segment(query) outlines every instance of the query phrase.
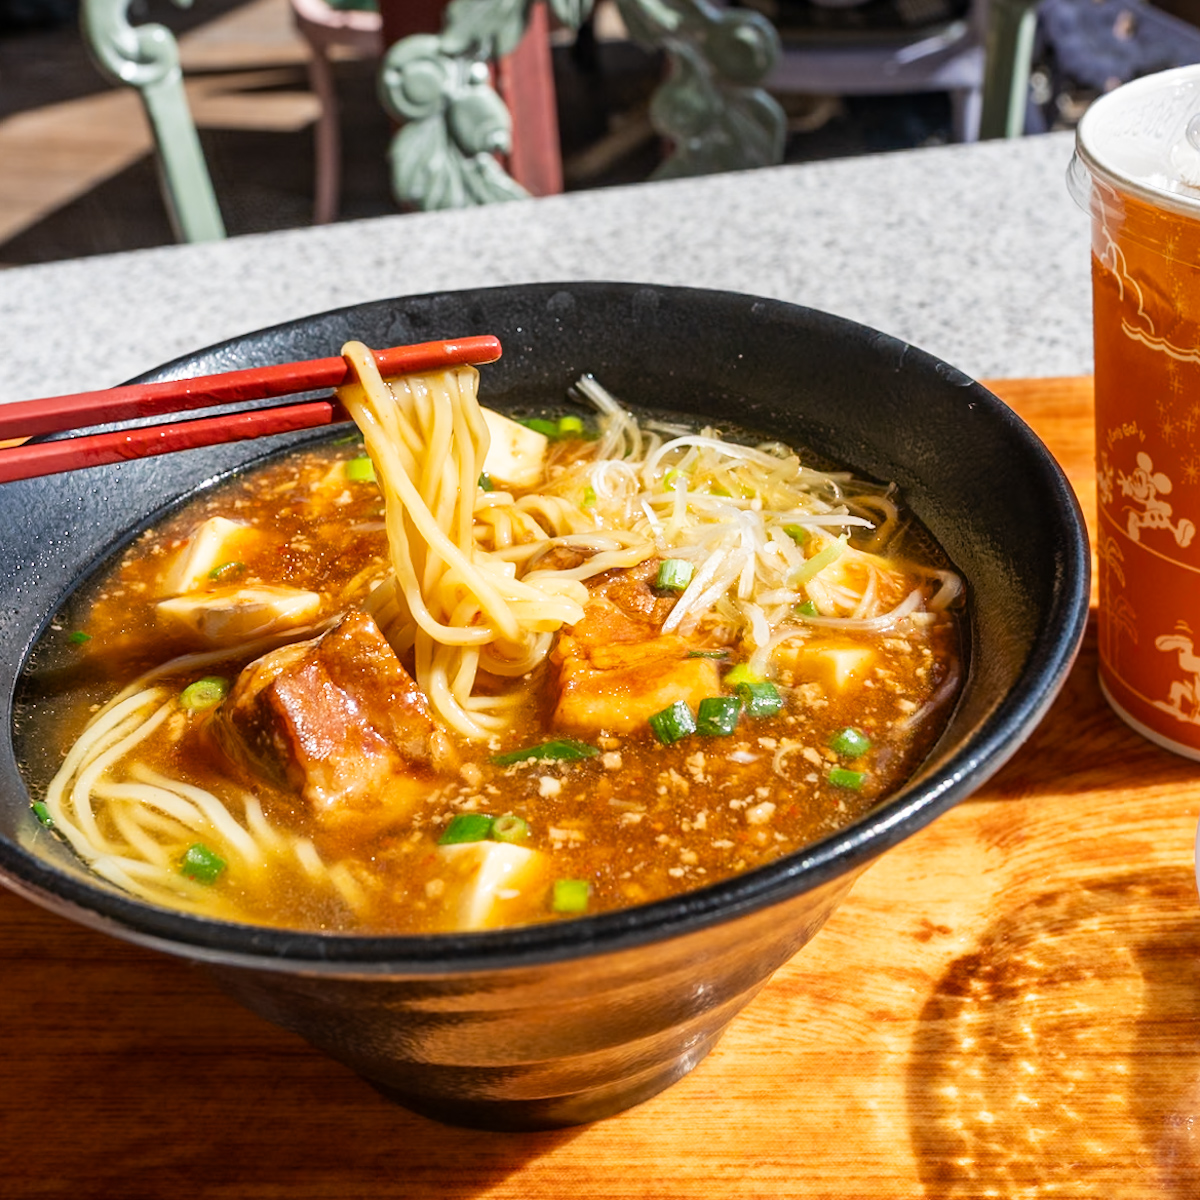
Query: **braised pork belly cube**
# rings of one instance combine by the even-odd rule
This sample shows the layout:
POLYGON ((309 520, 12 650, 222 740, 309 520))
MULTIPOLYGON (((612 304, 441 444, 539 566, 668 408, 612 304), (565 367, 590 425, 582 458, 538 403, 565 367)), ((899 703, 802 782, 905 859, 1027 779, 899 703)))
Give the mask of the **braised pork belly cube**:
POLYGON ((677 634, 662 634, 662 625, 675 603, 676 595, 663 596, 652 587, 660 561, 655 559, 631 569, 609 571, 589 584, 590 596, 580 621, 561 635, 551 658, 557 669, 558 694, 553 716, 554 725, 567 731, 627 734, 646 728, 649 717, 681 699, 695 709, 703 698, 720 693, 720 673, 714 660, 693 656, 696 645, 677 634))
POLYGON ((443 773, 455 767, 453 746, 430 711, 427 700, 402 665, 370 615, 354 611, 319 638, 277 649, 246 666, 213 719, 217 740, 231 758, 303 800, 310 815, 325 827, 335 828, 344 822, 385 821, 404 815, 443 773))
POLYGON ((661 591, 653 587, 663 560, 655 557, 633 567, 610 570, 588 581, 589 601, 584 618, 574 626, 574 635, 584 638, 627 641, 644 640, 646 627, 658 634, 678 599, 678 593, 661 591), (628 619, 628 624, 618 623, 612 609, 628 619))
POLYGON ((720 676, 716 664, 709 658, 690 657, 692 646, 677 635, 662 635, 644 642, 609 645, 585 645, 564 634, 557 648, 559 694, 553 717, 556 727, 581 732, 594 731, 627 734, 646 727, 650 716, 682 699, 694 710, 705 697, 720 694, 720 676))

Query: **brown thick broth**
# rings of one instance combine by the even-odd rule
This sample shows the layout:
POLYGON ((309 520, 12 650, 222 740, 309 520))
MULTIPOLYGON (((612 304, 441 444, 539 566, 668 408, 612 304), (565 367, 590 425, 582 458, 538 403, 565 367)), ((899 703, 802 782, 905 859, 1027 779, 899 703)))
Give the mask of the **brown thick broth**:
MULTIPOLYGON (((151 767, 218 792, 231 781, 258 794, 268 817, 310 837, 324 861, 343 861, 368 898, 355 909, 327 890, 307 888, 301 872, 281 872, 273 885, 244 886, 232 869, 211 885, 243 920, 345 932, 422 932, 444 928, 447 877, 436 842, 455 813, 514 814, 529 823, 529 846, 551 857, 535 886, 498 904, 498 924, 555 919, 549 900, 554 879, 584 880, 591 889, 586 912, 595 913, 678 894, 772 861, 851 823, 911 775, 940 729, 947 706, 913 730, 909 721, 956 671, 960 652, 957 622, 947 614, 924 625, 862 638, 878 655, 871 677, 841 696, 817 679, 782 677, 783 711, 765 719, 742 716, 732 736, 689 736, 672 745, 661 745, 648 728, 631 735, 593 737, 597 755, 578 761, 495 764, 491 756, 556 736, 544 723, 552 670, 543 665, 530 677, 530 699, 506 735, 483 746, 456 740, 463 766, 453 779, 433 785, 408 818, 381 828, 325 830, 300 816, 295 798, 215 756, 202 720, 180 714, 144 745, 142 757, 151 767), (829 743, 847 725, 865 732, 872 747, 859 761, 838 754, 829 743), (828 773, 839 766, 865 773, 861 791, 833 784, 828 773)), ((52 724, 46 767, 51 772, 99 702, 146 669, 193 648, 182 638, 165 637, 154 611, 157 581, 168 556, 201 520, 216 514, 270 529, 268 542, 234 567, 237 584, 284 584, 321 593, 321 621, 359 604, 388 568, 381 495, 374 483, 345 481, 337 464, 360 453, 353 444, 300 452, 215 490, 133 542, 112 571, 48 635, 52 660, 72 659, 67 687, 60 669, 38 702, 52 724)), ((198 673, 234 675, 245 663, 228 661, 198 673)), ((182 689, 194 673, 170 681, 182 689)))

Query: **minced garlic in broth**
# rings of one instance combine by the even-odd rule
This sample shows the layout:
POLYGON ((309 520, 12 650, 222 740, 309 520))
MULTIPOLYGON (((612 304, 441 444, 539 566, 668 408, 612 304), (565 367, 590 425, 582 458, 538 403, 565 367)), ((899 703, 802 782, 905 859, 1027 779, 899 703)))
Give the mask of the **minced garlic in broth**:
MULTIPOLYGON (((560 919, 551 902, 554 880, 586 881, 589 915, 670 896, 767 864, 849 824, 910 776, 938 734, 952 699, 945 685, 957 675, 960 652, 958 621, 946 613, 921 613, 884 633, 856 635, 869 651, 869 670, 813 673, 801 660, 782 655, 774 675, 784 702, 777 716, 742 716, 730 736, 690 735, 666 746, 647 727, 625 735, 586 736, 595 754, 572 761, 527 760, 505 766, 491 761, 495 755, 562 735, 547 726, 555 669, 545 663, 527 678, 529 698, 508 732, 484 745, 454 738, 461 765, 453 776, 436 780, 403 820, 362 828, 326 828, 307 820, 295 796, 215 755, 203 719, 177 713, 143 748, 149 767, 219 792, 229 785, 254 792, 268 818, 309 839, 322 862, 340 864, 342 891, 310 887, 302 864, 278 871, 270 883, 230 868, 211 887, 235 919, 325 931, 419 933, 451 928, 447 898, 458 884, 437 843, 456 814, 515 815, 528 823, 527 847, 545 854, 545 867, 521 888, 498 889, 488 926, 560 919), (864 734, 870 748, 855 758, 832 747, 847 726, 864 734), (840 771, 862 776, 860 786, 839 785, 840 771), (914 722, 937 697, 938 710, 914 722)), ((388 568, 382 501, 375 483, 345 470, 361 451, 352 444, 300 451, 212 491, 130 545, 109 575, 71 604, 34 657, 19 708, 25 756, 35 777, 49 775, 98 704, 149 666, 190 650, 187 638, 165 635, 154 608, 163 565, 197 523, 218 514, 265 531, 211 586, 276 584, 311 590, 322 597, 313 627, 359 604, 388 568), (68 664, 77 677, 74 689, 39 686, 48 667, 57 681, 68 664), (32 717, 52 725, 52 736, 30 735, 32 717), (38 743, 53 747, 35 762, 38 743)), ((203 670, 233 677, 245 663, 230 661, 203 670)), ((847 637, 813 630, 809 646, 827 637, 843 648, 847 637)), ((182 689, 191 675, 165 681, 182 689)), ((554 452, 570 457, 569 443, 554 452)))

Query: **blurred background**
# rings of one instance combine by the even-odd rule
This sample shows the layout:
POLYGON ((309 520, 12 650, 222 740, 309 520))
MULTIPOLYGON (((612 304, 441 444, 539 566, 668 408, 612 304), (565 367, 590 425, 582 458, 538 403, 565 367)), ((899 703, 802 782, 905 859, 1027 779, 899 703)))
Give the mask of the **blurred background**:
MULTIPOLYGON (((0 0, 0 268, 167 244, 175 240, 162 200, 151 138, 134 91, 111 86, 92 63, 80 33, 77 0, 0 0)), ((313 217, 313 125, 320 108, 308 82, 308 47, 296 31, 290 0, 197 0, 189 9, 161 0, 133 0, 129 20, 162 22, 178 36, 191 107, 230 236, 307 225, 313 217)), ((1023 136, 1071 128, 1093 97, 1133 77, 1200 59, 1200 0, 1040 0, 1023 136)), ((664 76, 662 57, 631 42, 610 0, 602 0, 581 36, 555 31, 550 39, 565 191, 644 181, 663 158, 663 147, 649 124, 648 100, 664 76)), ((957 136, 950 96, 935 89, 899 95, 849 95, 805 90, 802 79, 775 93, 788 115, 785 161, 796 162, 943 144, 957 136)), ((786 46, 816 48, 887 42, 919 47, 972 18, 971 0, 742 0, 774 22, 786 46)), ((379 59, 340 52, 332 61, 342 137, 340 221, 396 213, 385 155, 394 127, 375 94, 379 59)))

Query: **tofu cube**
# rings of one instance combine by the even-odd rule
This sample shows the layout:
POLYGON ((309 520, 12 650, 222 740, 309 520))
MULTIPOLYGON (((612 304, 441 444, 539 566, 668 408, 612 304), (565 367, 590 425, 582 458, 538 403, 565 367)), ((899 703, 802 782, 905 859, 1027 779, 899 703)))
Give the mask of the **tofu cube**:
POLYGON ((206 520, 196 527, 170 561, 160 583, 160 594, 165 597, 178 596, 199 589, 212 581, 214 571, 225 564, 241 560, 262 538, 261 532, 248 525, 217 516, 206 520))
POLYGON ((527 488, 536 486, 543 479, 549 439, 542 434, 485 407, 482 411, 491 438, 484 464, 484 471, 495 484, 504 487, 527 488))
POLYGON ((211 646, 232 645, 284 629, 303 625, 315 619, 320 611, 321 597, 316 593, 286 587, 257 586, 241 588, 228 587, 160 601, 156 607, 159 622, 177 632, 186 633, 211 646))
POLYGON ((526 908, 529 903, 529 892, 550 885, 546 855, 529 848, 505 842, 480 841, 440 846, 436 850, 445 865, 447 914, 452 930, 465 931, 489 928, 505 923, 505 910, 521 900, 526 908))

